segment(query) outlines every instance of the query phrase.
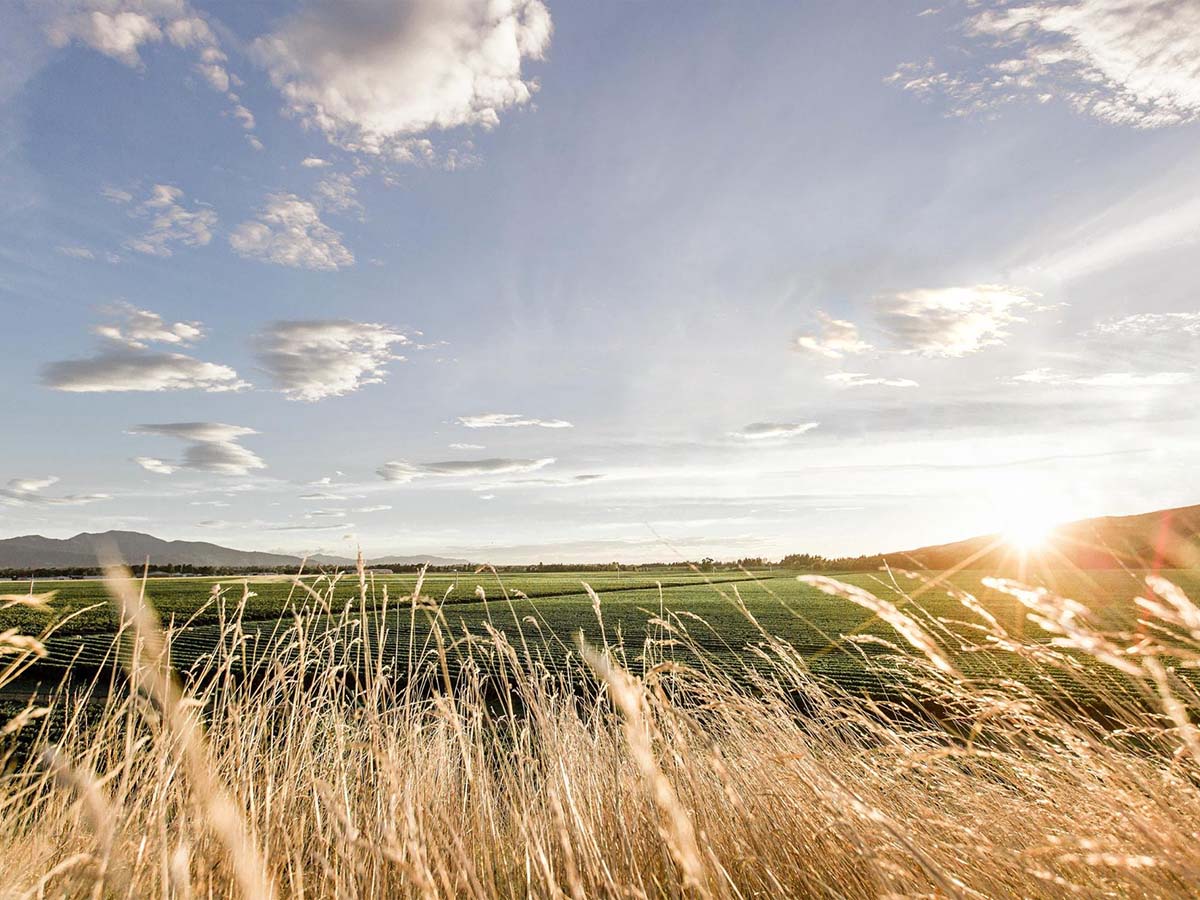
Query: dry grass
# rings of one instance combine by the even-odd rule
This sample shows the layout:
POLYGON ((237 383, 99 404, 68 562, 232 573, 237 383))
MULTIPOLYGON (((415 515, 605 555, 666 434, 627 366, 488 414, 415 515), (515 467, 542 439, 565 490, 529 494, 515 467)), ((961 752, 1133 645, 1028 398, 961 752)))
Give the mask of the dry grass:
MULTIPOLYGON (((127 682, 56 695, 49 714, 33 706, 10 722, 1 741, 55 745, 21 760, 10 753, 0 785, 0 892, 5 896, 640 897, 1193 895, 1200 882, 1200 746, 1191 720, 1200 704, 1176 669, 1200 662, 1200 611, 1170 585, 1154 582, 1141 635, 1101 635, 1090 626, 1087 610, 1056 597, 1004 583, 1056 637, 1056 646, 1028 644, 1008 634, 969 596, 960 597, 980 647, 1043 667, 1075 667, 1081 653, 1121 670, 1136 690, 1133 699, 1113 697, 1105 726, 1068 704, 1052 703, 1012 681, 965 682, 953 664, 960 640, 863 592, 825 580, 819 586, 876 610, 914 650, 895 661, 914 703, 905 711, 845 695, 815 680, 788 644, 766 633, 742 670, 715 667, 690 640, 687 615, 655 622, 657 639, 641 647, 582 648, 565 671, 549 672, 537 660, 552 649, 500 602, 488 640, 454 636, 434 604, 416 594, 401 608, 432 623, 430 645, 397 665, 365 622, 384 613, 366 595, 328 620, 328 596, 306 596, 285 639, 291 649, 247 672, 239 650, 221 649, 187 691, 163 664, 168 647, 149 609, 113 582, 133 653, 127 682), (451 654, 467 654, 476 663, 452 669, 451 654)), ((35 638, 0 634, 0 683, 17 675, 38 653, 35 638)), ((235 649, 240 628, 234 602, 225 624, 235 649)))

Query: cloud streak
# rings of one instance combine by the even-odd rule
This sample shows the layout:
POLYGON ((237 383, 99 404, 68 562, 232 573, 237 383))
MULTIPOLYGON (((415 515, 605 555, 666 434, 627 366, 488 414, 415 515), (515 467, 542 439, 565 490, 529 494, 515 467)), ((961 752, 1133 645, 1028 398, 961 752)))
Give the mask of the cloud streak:
POLYGON ((850 388, 876 386, 899 388, 914 388, 920 386, 915 380, 904 378, 893 378, 873 376, 866 373, 846 372, 837 372, 825 376, 825 380, 838 387, 850 388))
POLYGON ((733 437, 747 441, 781 440, 799 436, 807 433, 819 427, 819 422, 791 423, 769 422, 756 422, 744 426, 741 430, 730 433, 733 437))
POLYGON ((547 457, 534 459, 508 458, 493 458, 473 460, 457 460, 421 463, 411 463, 404 461, 394 461, 386 463, 377 470, 381 478, 394 483, 406 484, 425 477, 459 478, 503 475, 525 473, 539 470, 554 463, 556 459, 547 457))
POLYGON ((565 429, 574 427, 572 423, 564 420, 556 419, 543 419, 528 417, 517 414, 487 413, 479 415, 460 417, 456 420, 457 424, 474 429, 491 428, 536 427, 552 429, 565 429))
POLYGON ((111 498, 109 494, 78 494, 59 496, 48 496, 43 493, 45 489, 57 484, 60 480, 56 475, 39 478, 16 478, 9 480, 5 486, 0 488, 0 503, 11 506, 34 505, 69 506, 82 505, 111 498))
POLYGON ((142 456, 137 460, 144 468, 164 474, 183 468, 225 475, 244 475, 267 466, 257 454, 239 444, 241 438, 258 433, 253 429, 241 426, 210 422, 178 422, 174 423, 140 424, 129 430, 129 434, 165 437, 185 442, 186 446, 182 458, 174 463, 142 456))

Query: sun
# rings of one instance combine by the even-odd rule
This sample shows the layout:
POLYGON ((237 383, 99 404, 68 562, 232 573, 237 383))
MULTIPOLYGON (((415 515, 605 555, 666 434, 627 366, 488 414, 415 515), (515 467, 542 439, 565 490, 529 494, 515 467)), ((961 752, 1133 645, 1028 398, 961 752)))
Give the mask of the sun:
POLYGON ((993 485, 993 503, 998 526, 995 531, 1004 545, 1022 556, 1047 548, 1057 526, 1068 519, 1064 517, 1065 505, 1052 486, 1043 482, 1032 483, 1022 479, 1012 479, 993 485))
POLYGON ((1031 516, 1025 519, 1008 524, 1001 534, 1005 543, 1022 554, 1026 554, 1041 549, 1045 547, 1054 529, 1054 523, 1047 518, 1040 518, 1031 516))

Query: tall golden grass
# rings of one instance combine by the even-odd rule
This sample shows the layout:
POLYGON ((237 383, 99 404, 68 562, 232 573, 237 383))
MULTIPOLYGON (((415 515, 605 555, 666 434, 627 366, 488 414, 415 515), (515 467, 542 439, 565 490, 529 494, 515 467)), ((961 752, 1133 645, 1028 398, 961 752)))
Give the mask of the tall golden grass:
MULTIPOLYGON (((818 587, 870 608, 898 631, 885 667, 908 703, 853 697, 814 677, 789 643, 763 630, 741 666, 715 660, 692 638, 704 627, 685 613, 655 619, 642 646, 579 647, 562 667, 547 664, 565 651, 500 601, 485 638, 458 634, 430 599, 373 597, 366 579, 354 604, 331 610, 332 593, 305 589, 275 653, 255 659, 233 602, 223 623, 226 639, 184 688, 167 665, 171 639, 120 571, 109 580, 122 616, 127 680, 64 686, 45 707, 30 706, 4 726, 5 771, 0 779, 0 892, 7 897, 408 897, 886 897, 1193 896, 1200 885, 1200 746, 1192 720, 1200 704, 1180 670, 1200 664, 1200 610, 1168 583, 1151 579, 1140 635, 1101 634, 1080 604, 1008 582, 995 583, 1021 601, 1054 641, 1034 643, 1010 634, 970 595, 958 594, 968 624, 944 629, 855 587, 817 578, 818 587), (984 681, 965 678, 955 660, 986 651, 1044 670, 1067 669, 1083 682, 1105 668, 1119 671, 1130 691, 1106 697, 1106 719, 1001 675, 984 681), (430 620, 429 640, 402 659, 387 649, 382 629, 389 613, 430 620)), ((0 634, 0 684, 18 675, 40 651, 38 638, 0 634)), ((755 622, 734 590, 728 600, 755 622)))

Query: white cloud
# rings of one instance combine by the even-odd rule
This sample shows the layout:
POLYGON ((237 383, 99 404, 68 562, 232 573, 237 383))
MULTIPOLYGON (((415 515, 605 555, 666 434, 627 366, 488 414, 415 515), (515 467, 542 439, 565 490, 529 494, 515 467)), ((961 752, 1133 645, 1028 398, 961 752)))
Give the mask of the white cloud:
POLYGON ((449 449, 456 450, 480 450, 485 449, 485 445, 470 443, 455 442, 448 445, 449 449))
POLYGON ((947 97, 955 114, 965 114, 1019 99, 1062 99, 1079 111, 1110 123, 1146 128, 1188 123, 1200 117, 1200 6, 1192 0, 1036 0, 986 8, 972 14, 962 25, 967 37, 981 46, 969 48, 952 68, 933 63, 903 65, 890 80, 919 95, 947 97), (975 61, 982 57, 991 61, 980 67, 975 61))
POLYGON ((456 420, 458 424, 470 428, 517 427, 537 427, 553 429, 574 428, 573 424, 564 420, 531 418, 516 414, 489 413, 479 415, 460 417, 456 420))
POLYGON ((199 322, 168 323, 155 313, 122 302, 106 309, 112 320, 93 329, 102 340, 101 349, 90 357, 52 362, 43 369, 42 383, 53 389, 72 392, 145 391, 153 392, 195 389, 213 392, 234 391, 248 387, 231 367, 202 361, 181 353, 156 351, 148 348, 151 343, 186 344, 203 337, 203 332, 199 322))
POLYGON ((94 494, 55 496, 46 496, 43 491, 59 482, 59 478, 55 476, 38 478, 15 478, 8 481, 6 487, 0 487, 0 503, 11 506, 26 505, 80 505, 110 498, 109 494, 94 494))
POLYGON ((240 224, 230 237, 231 247, 242 256, 286 266, 320 270, 334 270, 354 264, 354 256, 341 242, 341 235, 322 222, 316 205, 292 194, 281 193, 270 195, 265 206, 259 211, 257 219, 240 224))
POLYGON ((1186 372, 1151 372, 1147 373, 1127 372, 1109 372, 1092 375, 1071 375, 1047 368, 1029 370, 1010 379, 1010 383, 1021 384, 1056 385, 1075 385, 1095 387, 1122 388, 1132 388, 1185 385, 1195 380, 1193 374, 1186 372))
POLYGON ((822 324, 820 335, 804 335, 795 340, 795 349, 814 353, 833 359, 840 359, 847 355, 862 353, 872 349, 871 345, 865 342, 860 338, 857 326, 851 322, 832 318, 823 312, 816 313, 822 324))
POLYGON ((840 372, 826 375, 824 379, 840 387, 853 387, 880 386, 900 388, 910 388, 919 386, 918 382, 905 378, 892 378, 873 376, 866 373, 840 372))
POLYGON ((381 383, 386 375, 386 363, 404 358, 392 354, 392 345, 409 343, 406 336, 382 324, 333 320, 277 322, 256 337, 257 353, 263 367, 281 390, 292 400, 314 401, 352 392, 367 384, 381 383))
POLYGON ((1122 337, 1148 337, 1164 335, 1172 336, 1185 335, 1200 338, 1200 312, 1168 312, 1166 313, 1139 313, 1103 320, 1093 327, 1092 334, 1122 337))
POLYGON ((144 391, 152 392, 197 389, 211 392, 236 391, 248 386, 231 367, 197 360, 184 354, 126 350, 115 350, 100 353, 88 358, 54 362, 44 367, 43 384, 54 389, 71 392, 144 391))
POLYGON ((96 0, 75 0, 58 4, 58 14, 49 19, 45 26, 47 37, 54 46, 62 47, 74 42, 79 42, 130 67, 141 66, 139 49, 143 44, 162 41, 164 37, 162 26, 174 15, 179 15, 185 7, 182 3, 157 3, 126 0, 119 2, 96 0))
POLYGON ((397 483, 409 483, 421 477, 457 477, 490 476, 523 473, 539 470, 555 462, 555 458, 525 459, 492 458, 475 460, 434 462, 414 464, 402 461, 388 462, 379 468, 378 474, 386 480, 397 483))
POLYGON ((332 143, 357 151, 407 158, 414 154, 413 139, 424 133, 467 125, 494 126, 503 110, 528 103, 537 85, 520 72, 524 59, 539 59, 548 47, 552 28, 549 13, 542 0, 501 0, 485 4, 470 0, 417 0, 399 5, 392 0, 364 0, 351 7, 336 0, 317 0, 285 21, 275 33, 255 41, 254 51, 283 95, 288 113, 321 130, 332 143))
POLYGON ((317 157, 306 157, 301 162, 301 166, 307 168, 320 168, 327 167, 332 164, 324 159, 317 157))
POLYGON ((1017 289, 998 285, 975 285, 977 286, 911 290, 879 297, 876 302, 878 321, 900 351, 934 357, 961 357, 991 346, 1002 344, 1008 336, 1008 325, 1023 321, 1016 312, 1033 306, 1028 294, 1017 289))
POLYGON ((805 434, 819 427, 818 422, 796 423, 757 422, 745 426, 739 431, 731 433, 731 436, 750 441, 778 439, 784 439, 805 434))
MULTIPOLYGON (((182 459, 169 463, 155 459, 159 467, 185 468, 227 475, 245 475, 252 471, 265 468, 266 464, 259 456, 238 442, 243 437, 257 433, 254 429, 221 423, 199 422, 181 422, 177 423, 142 424, 131 429, 129 434, 161 436, 187 442, 182 459)), ((142 461, 144 457, 137 461, 146 468, 142 461)), ((152 469, 162 472, 162 468, 152 469)))
POLYGON ((316 186, 314 192, 314 200, 321 209, 336 213, 347 213, 352 212, 362 215, 363 207, 356 197, 357 192, 350 175, 343 173, 333 173, 322 179, 316 186))
POLYGON ((42 18, 44 32, 52 46, 63 47, 73 43, 83 44, 132 68, 143 68, 140 51, 143 46, 167 41, 175 47, 196 53, 194 68, 214 90, 226 95, 235 108, 234 113, 248 129, 253 127, 253 117, 230 91, 230 86, 238 80, 227 69, 228 59, 209 23, 184 0, 56 0, 40 4, 30 4, 42 18))
POLYGON ((394 508, 390 505, 383 504, 385 505, 376 505, 357 508, 353 511, 357 513, 363 514, 388 511, 394 508))
POLYGON ((135 214, 150 219, 149 229, 139 237, 126 240, 125 247, 141 253, 162 257, 172 257, 171 243, 179 243, 189 246, 204 246, 211 242, 213 228, 217 222, 217 214, 211 209, 203 206, 187 209, 181 202, 184 197, 183 191, 172 185, 155 184, 148 198, 137 207, 135 214))
POLYGON ((101 310, 117 320, 115 323, 96 326, 94 332, 104 338, 132 348, 143 349, 150 343, 189 344, 203 337, 201 322, 186 322, 166 323, 160 315, 151 311, 138 308, 126 302, 118 302, 101 310))
POLYGON ((144 457, 140 456, 132 459, 136 464, 148 471, 156 474, 169 475, 174 473, 178 468, 164 460, 152 457, 144 457))

